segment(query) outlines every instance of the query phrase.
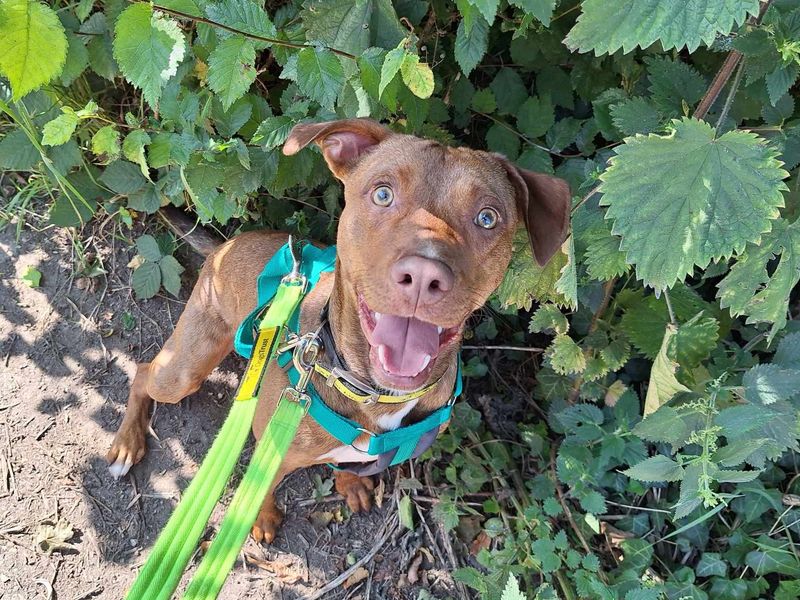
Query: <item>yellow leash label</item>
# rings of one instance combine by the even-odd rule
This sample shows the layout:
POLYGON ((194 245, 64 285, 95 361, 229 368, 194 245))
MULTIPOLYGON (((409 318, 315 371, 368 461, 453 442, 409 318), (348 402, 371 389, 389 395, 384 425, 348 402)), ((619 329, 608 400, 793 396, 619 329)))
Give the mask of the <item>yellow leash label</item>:
POLYGON ((255 343, 252 356, 238 391, 236 398, 237 401, 248 400, 256 396, 258 392, 263 376, 277 340, 278 327, 271 327, 259 331, 258 338, 255 343))

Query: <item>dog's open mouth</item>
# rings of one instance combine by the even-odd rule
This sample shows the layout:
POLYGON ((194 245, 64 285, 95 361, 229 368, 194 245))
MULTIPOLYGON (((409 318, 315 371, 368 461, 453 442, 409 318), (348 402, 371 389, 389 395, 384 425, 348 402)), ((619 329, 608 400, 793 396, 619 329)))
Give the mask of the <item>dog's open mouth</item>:
POLYGON ((424 384, 433 368, 441 348, 454 339, 459 334, 460 326, 445 328, 411 317, 404 317, 376 312, 369 307, 363 297, 359 294, 359 315, 362 329, 370 345, 370 361, 373 368, 385 381, 380 382, 388 387, 404 390, 415 389, 424 384))

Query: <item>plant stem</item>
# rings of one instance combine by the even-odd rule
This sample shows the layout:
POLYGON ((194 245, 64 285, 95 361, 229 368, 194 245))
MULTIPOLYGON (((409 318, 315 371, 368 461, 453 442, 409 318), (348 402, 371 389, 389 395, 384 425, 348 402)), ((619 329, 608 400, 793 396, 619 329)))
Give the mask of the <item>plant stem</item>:
POLYGON ((723 124, 730 110, 735 96, 740 84, 742 77, 746 59, 739 60, 739 66, 731 86, 723 108, 717 121, 716 127, 717 131, 723 124))
POLYGON ((670 319, 670 322, 673 326, 677 326, 677 322, 670 299, 668 290, 665 288, 663 292, 667 307, 670 319))

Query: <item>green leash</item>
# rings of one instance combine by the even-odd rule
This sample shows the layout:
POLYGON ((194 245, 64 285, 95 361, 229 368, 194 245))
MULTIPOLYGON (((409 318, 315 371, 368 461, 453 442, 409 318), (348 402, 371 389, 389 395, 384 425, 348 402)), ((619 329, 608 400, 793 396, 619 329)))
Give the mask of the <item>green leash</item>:
MULTIPOLYGON (((299 305, 305 290, 305 278, 298 274, 296 264, 293 272, 283 279, 274 298, 260 324, 255 348, 227 419, 198 471, 156 542, 147 560, 126 596, 126 600, 167 600, 172 596, 197 545, 212 511, 220 497, 238 459, 251 428, 262 378, 270 361, 274 359, 286 325, 299 305)), ((222 522, 220 530, 203 559, 184 596, 196 600, 215 599, 226 578, 239 550, 256 518, 261 504, 294 437, 310 400, 304 393, 310 369, 297 385, 286 389, 255 451, 244 477, 222 522)), ((318 347, 309 343, 306 350, 311 355, 306 363, 300 356, 301 366, 312 364, 318 347)))

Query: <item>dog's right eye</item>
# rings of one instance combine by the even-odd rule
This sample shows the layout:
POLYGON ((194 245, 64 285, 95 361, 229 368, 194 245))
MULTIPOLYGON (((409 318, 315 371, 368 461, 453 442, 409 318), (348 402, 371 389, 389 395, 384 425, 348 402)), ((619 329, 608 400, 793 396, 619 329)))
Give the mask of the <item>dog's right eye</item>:
POLYGON ((393 200, 393 191, 387 186, 379 186, 373 191, 372 195, 372 199, 373 203, 379 206, 383 207, 387 207, 392 204, 393 200))

